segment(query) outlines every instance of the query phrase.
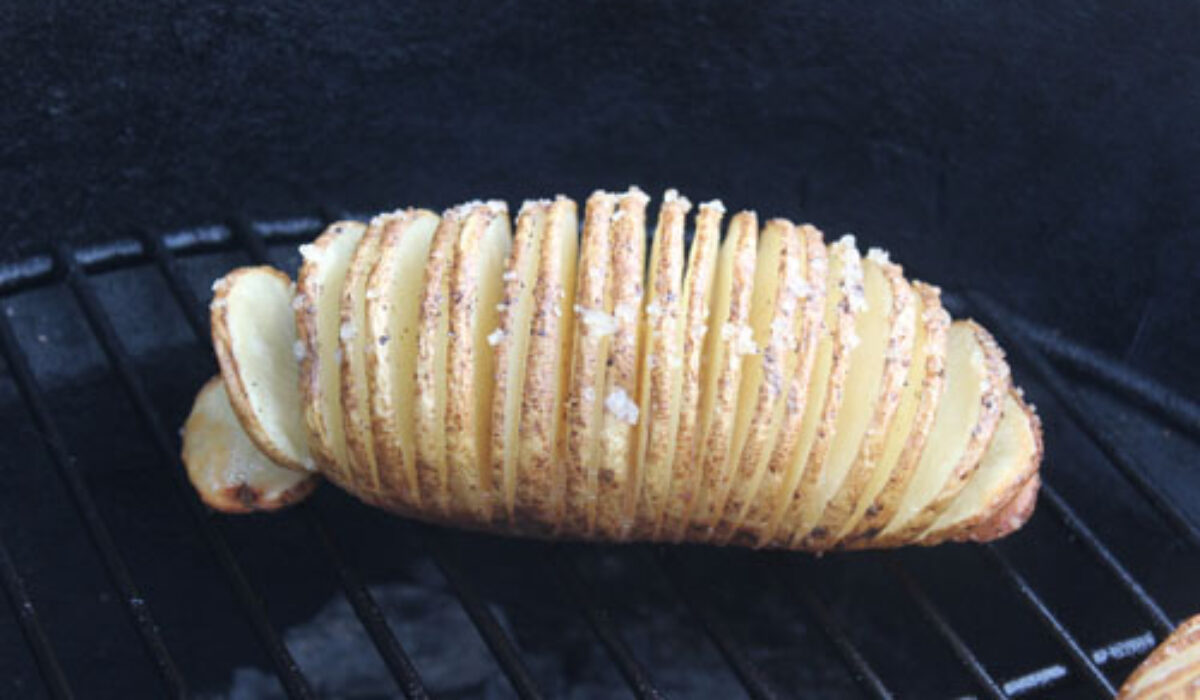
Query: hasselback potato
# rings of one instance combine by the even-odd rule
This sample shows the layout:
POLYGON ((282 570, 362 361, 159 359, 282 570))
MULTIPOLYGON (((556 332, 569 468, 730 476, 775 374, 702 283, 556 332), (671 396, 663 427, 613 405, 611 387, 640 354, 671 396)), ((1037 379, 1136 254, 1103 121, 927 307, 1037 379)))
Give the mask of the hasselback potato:
POLYGON ((269 267, 240 268, 214 283, 211 332, 222 375, 203 388, 184 430, 184 459, 195 487, 210 506, 229 511, 268 510, 296 501, 322 476, 371 505, 425 521, 516 535, 603 540, 685 541, 815 550, 994 539, 1019 528, 1032 513, 1040 481, 1041 429, 1036 414, 1012 385, 1003 353, 987 331, 972 321, 951 321, 934 286, 906 279, 901 268, 877 248, 861 256, 852 235, 827 243, 817 228, 742 212, 727 218, 719 200, 693 207, 673 190, 666 193, 654 222, 647 195, 634 187, 624 193, 595 192, 582 212, 566 197, 524 203, 512 224, 505 203, 475 201, 438 214, 409 208, 361 222, 337 222, 306 246, 297 283, 269 267))

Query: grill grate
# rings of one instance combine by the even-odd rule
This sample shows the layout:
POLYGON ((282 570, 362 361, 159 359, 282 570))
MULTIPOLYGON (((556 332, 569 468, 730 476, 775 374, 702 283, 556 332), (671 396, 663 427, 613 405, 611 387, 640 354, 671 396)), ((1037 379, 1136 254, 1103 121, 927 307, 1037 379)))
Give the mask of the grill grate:
MULTIPOLYGON (((49 266, 43 261, 6 270, 0 291, 9 300, 30 289, 62 286, 76 303, 177 491, 270 663, 283 692, 292 697, 314 697, 318 693, 271 616, 261 590, 247 573, 223 519, 208 513, 191 492, 169 432, 133 357, 93 287, 97 276, 116 270, 151 268, 161 276, 190 331, 197 351, 209 357, 206 311, 182 269, 179 257, 240 249, 256 263, 271 263, 272 245, 310 238, 320 220, 306 219, 201 229, 198 234, 149 235, 86 254, 59 246, 49 266)), ((910 566, 917 553, 903 552, 881 554, 881 574, 888 576, 961 666, 974 691, 990 697, 1010 697, 1054 688, 1110 697, 1116 692, 1105 668, 1129 653, 1145 653, 1148 642, 1125 642, 1089 651, 1001 544, 981 547, 983 566, 998 577, 1049 635, 1070 669, 1055 664, 1002 682, 910 566)), ((1047 356, 1153 406, 1158 416, 1195 439, 1194 405, 1098 363, 1050 336, 1032 334, 1026 322, 980 294, 948 299, 979 313, 1023 367, 1030 369, 1053 398, 1054 415, 1064 415, 1107 459, 1195 554, 1200 550, 1200 529, 1150 478, 1047 356)), ((47 450, 151 664, 169 695, 182 696, 189 689, 142 588, 138 585, 83 473, 9 316, 0 313, 0 344, 10 377, 47 450)), ((327 503, 319 498, 296 507, 351 609, 400 692, 411 698, 429 697, 422 675, 372 591, 346 555, 327 503)), ((645 651, 630 643, 610 602, 616 593, 594 587, 573 560, 588 548, 574 545, 530 545, 542 548, 538 574, 555 580, 630 691, 640 699, 665 696, 655 683, 656 668, 645 661, 645 651)), ((871 662, 872 654, 848 632, 849 623, 814 586, 827 572, 827 567, 782 554, 751 555, 753 576, 777 580, 841 662, 852 687, 871 697, 892 697, 891 680, 871 662)), ((420 541, 516 694, 523 698, 543 697, 543 688, 511 631, 479 588, 460 546, 463 537, 420 525, 405 525, 420 541)), ((687 572, 691 549, 622 548, 620 557, 646 559, 646 569, 658 569, 745 692, 755 698, 773 698, 794 690, 776 683, 712 601, 708 584, 687 572)), ((1040 511, 1050 511, 1080 549, 1118 586, 1156 640, 1173 629, 1173 618, 1062 494, 1051 464, 1044 474, 1040 511)), ((48 696, 71 697, 73 687, 42 620, 36 590, 33 596, 0 530, 0 574, 48 696)), ((1194 591, 1200 580, 1182 582, 1194 591)))

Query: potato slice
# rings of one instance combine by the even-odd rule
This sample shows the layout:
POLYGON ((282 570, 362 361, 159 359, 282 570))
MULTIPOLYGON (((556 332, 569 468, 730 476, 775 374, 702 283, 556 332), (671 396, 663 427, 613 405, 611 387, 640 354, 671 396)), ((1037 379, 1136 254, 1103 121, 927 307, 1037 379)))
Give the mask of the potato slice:
POLYGON ((730 468, 734 473, 729 495, 717 520, 709 525, 715 527, 714 540, 726 544, 740 523, 749 502, 754 499, 776 439, 782 418, 788 382, 794 369, 799 346, 797 320, 801 315, 804 292, 805 245, 803 235, 790 221, 775 219, 767 223, 760 238, 753 286, 750 323, 754 342, 760 351, 744 357, 737 406, 737 414, 730 468))
POLYGON ((637 402, 642 353, 641 338, 641 311, 646 260, 645 214, 649 199, 638 187, 631 187, 618 201, 617 210, 611 221, 612 256, 608 281, 615 330, 609 342, 603 399, 603 424, 600 440, 602 458, 599 465, 596 516, 596 533, 609 540, 621 540, 629 530, 633 520, 628 492, 636 483, 638 477, 637 448, 639 409, 637 402))
POLYGON ((793 369, 787 377, 778 438, 767 455, 767 462, 754 495, 746 499, 745 508, 729 541, 744 545, 758 544, 763 540, 776 506, 783 498, 785 488, 794 488, 792 459, 804 436, 803 424, 819 348, 823 337, 829 267, 827 250, 821 232, 811 226, 805 225, 798 228, 804 250, 804 269, 801 279, 801 305, 797 313, 795 338, 797 343, 793 369))
POLYGON ((907 380, 901 401, 871 479, 859 500, 858 506, 837 540, 844 543, 875 536, 893 517, 915 470, 935 417, 945 383, 946 339, 951 320, 940 303, 940 289, 917 281, 913 286, 917 299, 919 323, 907 380))
POLYGON ((846 382, 847 397, 836 426, 834 439, 811 511, 801 527, 810 527, 807 533, 799 532, 793 545, 812 550, 828 549, 852 515, 861 496, 873 474, 892 420, 896 412, 911 362, 916 322, 914 294, 898 266, 889 262, 883 250, 872 249, 864 262, 864 283, 869 307, 856 319, 856 330, 860 343, 852 350, 851 365, 846 382))
POLYGON ((1037 471, 1042 455, 1041 421, 1014 389, 1005 399, 1002 418, 982 458, 978 469, 958 495, 920 538, 921 543, 929 544, 950 539, 964 538, 1015 498, 1022 488, 1037 471))
POLYGON ((921 458, 894 517, 877 537, 869 541, 872 547, 894 546, 911 542, 935 521, 973 475, 1000 419, 1005 397, 1010 389, 1009 371, 1000 349, 987 331, 972 321, 956 321, 951 326, 948 337, 946 387, 921 458))
POLYGON ((718 266, 701 377, 702 393, 699 410, 702 440, 698 457, 701 479, 695 507, 690 516, 689 539, 706 542, 711 539, 713 526, 723 510, 733 479, 734 434, 738 415, 738 401, 744 357, 758 352, 751 325, 751 316, 758 234, 757 216, 751 212, 740 212, 731 218, 718 266))
POLYGON ((519 434, 522 396, 525 385, 531 322, 534 314, 535 290, 550 201, 526 201, 519 212, 514 243, 503 274, 504 286, 499 324, 495 339, 494 392, 492 401, 490 463, 493 494, 493 521, 512 525, 515 521, 515 498, 520 439, 519 434))
POLYGON ((297 378, 300 372, 296 355, 296 331, 290 312, 293 290, 291 279, 273 267, 239 267, 213 285, 215 293, 211 306, 211 326, 213 343, 232 405, 248 436, 261 452, 281 467, 311 472, 315 467, 308 448, 301 414, 297 378))
POLYGON ((638 443, 641 454, 637 482, 629 492, 632 502, 628 507, 634 515, 634 528, 627 536, 636 539, 650 539, 657 530, 669 491, 678 427, 681 385, 683 377, 684 335, 683 311, 684 239, 686 218, 692 204, 674 190, 665 192, 650 256, 647 298, 643 316, 644 357, 643 380, 640 386, 638 443))
POLYGON ((182 456, 189 479, 203 502, 217 510, 229 513, 243 513, 275 510, 299 502, 308 496, 320 481, 317 474, 279 467, 264 455, 248 437, 233 410, 221 377, 217 376, 209 380, 197 395, 191 412, 184 425, 182 456))
POLYGON ((962 542, 986 542, 1002 538, 1014 533, 1028 521, 1035 511, 1037 498, 1041 483, 1040 474, 1035 472, 1019 489, 1016 495, 1006 504, 974 527, 956 535, 952 539, 962 542))
POLYGON ((415 380, 419 311, 425 267, 434 233, 441 219, 428 210, 407 210, 377 217, 377 223, 384 230, 377 261, 368 281, 365 302, 366 331, 371 349, 366 354, 368 391, 371 401, 371 428, 379 474, 380 499, 385 503, 415 511, 421 505, 417 478, 414 421, 415 380))
POLYGON ((598 190, 590 196, 586 204, 575 294, 571 367, 566 404, 566 447, 563 466, 565 491, 560 533, 587 538, 594 530, 598 486, 599 438, 603 424, 603 398, 609 342, 615 326, 608 286, 608 275, 611 259, 611 219, 616 209, 617 195, 598 190))
POLYGON ((417 459, 416 469, 423 511, 428 515, 444 517, 449 511, 449 478, 447 472, 445 431, 450 283, 455 250, 462 226, 462 210, 455 208, 444 212, 433 237, 426 265, 419 309, 415 385, 414 429, 417 459))
POLYGON ((817 356, 810 381, 805 414, 790 457, 791 468, 770 523, 759 544, 788 545, 801 523, 803 509, 808 508, 807 499, 814 498, 834 436, 834 429, 846 395, 845 388, 852 352, 858 340, 855 328, 856 319, 866 306, 861 259, 853 236, 847 235, 831 245, 829 250, 830 268, 828 273, 824 322, 825 326, 817 351, 817 356))
MULTIPOLYGON (((300 395, 310 451, 322 472, 341 487, 352 487, 346 467, 347 457, 340 396, 339 325, 340 302, 345 279, 351 258, 366 228, 361 222, 342 221, 333 224, 313 243, 299 246, 304 261, 300 269, 296 296, 292 305, 298 339, 295 352, 300 358, 300 395)), ((262 337, 274 336, 260 329, 262 337)))
POLYGON ((1121 687, 1118 696, 1118 700, 1192 700, 1200 695, 1200 614, 1187 620, 1173 632, 1138 666, 1121 687))
POLYGON ((366 495, 379 493, 380 483, 374 450, 370 410, 369 388, 367 382, 365 317, 366 295, 368 279, 378 257, 379 246, 383 236, 382 221, 373 221, 366 229, 355 250, 346 274, 339 306, 338 353, 340 360, 341 383, 340 388, 344 432, 346 443, 349 478, 355 483, 357 492, 366 495))
POLYGON ((538 271, 533 290, 532 310, 524 366, 524 382, 521 391, 513 515, 515 525, 520 531, 547 534, 558 531, 564 490, 560 472, 563 455, 564 427, 563 413, 571 355, 575 277, 578 251, 578 214, 575 202, 560 195, 548 208, 539 254, 538 271))
POLYGON ((701 434, 700 398, 702 393, 701 373, 717 265, 719 258, 721 225, 725 207, 718 199, 699 205, 694 237, 689 251, 683 289, 682 327, 680 331, 683 337, 678 419, 666 501, 658 519, 652 538, 682 540, 687 533, 689 516, 699 485, 700 472, 697 463, 701 434))
POLYGON ((497 306, 502 294, 504 265, 511 247, 511 233, 506 203, 498 201, 470 203, 459 208, 463 223, 456 247, 449 293, 448 358, 445 431, 450 495, 450 516, 463 523, 487 524, 491 519, 490 425, 493 395, 494 353, 489 337, 494 340, 499 318, 497 306))

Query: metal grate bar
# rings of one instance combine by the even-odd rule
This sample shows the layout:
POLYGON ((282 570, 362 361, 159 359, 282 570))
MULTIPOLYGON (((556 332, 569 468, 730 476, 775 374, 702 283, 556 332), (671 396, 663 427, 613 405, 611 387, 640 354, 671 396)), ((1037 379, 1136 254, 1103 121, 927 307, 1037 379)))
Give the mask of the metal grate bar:
POLYGON ((992 698, 1003 699, 1006 695, 1001 687, 953 628, 945 617, 911 575, 894 557, 891 562, 893 572, 917 604, 922 614, 926 619, 946 641, 960 661, 971 675, 985 695, 992 698))
MULTIPOLYGON (((469 617, 479 630, 485 641, 520 695, 527 698, 541 697, 541 693, 511 640, 472 587, 466 582, 453 564, 440 552, 441 542, 431 541, 428 545, 436 561, 467 610, 469 617), (458 576, 458 580, 450 580, 451 574, 458 576)), ((234 219, 231 226, 234 236, 246 249, 256 264, 270 264, 269 254, 262 237, 242 221, 234 219)))
POLYGON ((892 698, 893 695, 860 651, 850 639, 827 605, 819 596, 812 586, 805 583, 796 571, 795 566, 789 566, 788 570, 791 583, 788 588, 794 591, 811 616, 816 619, 822 631, 841 657, 851 675, 867 695, 878 698, 892 698))
POLYGON ((725 625, 709 607, 703 604, 693 587, 678 571, 679 563, 675 555, 657 547, 652 550, 654 558, 674 588, 691 611, 697 618, 706 634, 718 649, 749 695, 754 698, 774 698, 778 695, 769 685, 762 673, 737 644, 733 641, 733 637, 725 625))
POLYGON ((344 592, 388 668, 406 697, 413 700, 430 698, 418 672, 392 631, 384 614, 367 588, 362 584, 357 575, 344 561, 328 530, 313 508, 303 504, 302 512, 317 536, 336 570, 344 592))
MULTIPOLYGON (((357 575, 346 563, 327 528, 308 503, 302 503, 297 508, 308 520, 336 570, 343 591, 402 691, 408 698, 423 698, 428 696, 418 672, 391 629, 384 614, 357 575)), ((148 236, 147 245, 195 334, 197 342, 202 344, 207 336, 207 328, 201 315, 200 302, 184 282, 171 253, 160 239, 148 236)))
POLYGON ((40 672, 47 689, 53 698, 72 698, 73 694, 56 654, 43 629, 36 610, 24 587, 24 584, 12 560, 5 544, 0 540, 0 578, 40 672))
POLYGON ((120 553, 83 477, 75 467, 75 461, 55 421, 25 355, 21 350, 6 312, 0 315, 0 343, 20 392, 41 434, 83 520, 93 544, 99 552, 113 584, 119 593, 151 660, 172 696, 178 697, 187 694, 185 683, 161 636, 156 622, 120 553))
POLYGON ((1109 437, 1110 431, 1106 430, 1101 421, 1080 408, 1085 405, 1061 375, 1016 326, 1010 314, 998 304, 980 293, 967 292, 968 299, 995 328, 1012 341, 1012 348, 1038 375, 1053 394, 1064 411, 1120 472, 1194 548, 1200 549, 1200 528, 1150 480, 1129 454, 1109 437))
POLYGON ((1014 313, 1013 317, 1022 331, 1050 358, 1110 387, 1125 397, 1151 410, 1160 418, 1195 438, 1200 439, 1200 405, 1124 364, 1087 347, 1070 341, 1057 334, 1014 313))
POLYGON ((1096 690, 1108 697, 1115 697, 1116 690, 1082 647, 997 546, 987 542, 982 550, 994 562, 1008 582, 1029 606, 1067 654, 1072 663, 1096 690))
POLYGON ((442 534, 433 532, 426 538, 432 558, 459 599, 464 609, 510 681, 519 697, 528 700, 542 698, 543 694, 525 664, 512 640, 451 556, 446 554, 442 534))
POLYGON ((597 601, 590 588, 580 577, 574 565, 570 562, 559 545, 550 550, 549 559, 571 599, 579 609, 636 697, 653 699, 664 697, 654 686, 642 664, 638 661, 613 623, 608 610, 597 601))
POLYGON ((1074 511, 1053 486, 1044 479, 1041 488, 1041 496, 1055 511, 1058 517, 1076 537, 1076 541, 1096 558, 1105 569, 1117 579, 1139 609, 1151 622, 1158 633, 1164 637, 1170 634, 1174 628, 1172 621, 1153 597, 1148 594, 1142 586, 1074 511))
POLYGON ((161 458, 168 462, 173 483, 182 493, 183 499, 199 525, 202 535, 216 556, 252 626, 272 661, 280 680, 291 697, 309 698, 314 696, 312 689, 269 620, 261 600, 253 590, 223 537, 216 531, 189 485, 185 483, 184 470, 163 425, 114 328, 87 282, 86 277, 69 249, 63 247, 58 249, 60 262, 66 270, 68 284, 82 308, 89 324, 127 391, 141 420, 148 426, 161 458))

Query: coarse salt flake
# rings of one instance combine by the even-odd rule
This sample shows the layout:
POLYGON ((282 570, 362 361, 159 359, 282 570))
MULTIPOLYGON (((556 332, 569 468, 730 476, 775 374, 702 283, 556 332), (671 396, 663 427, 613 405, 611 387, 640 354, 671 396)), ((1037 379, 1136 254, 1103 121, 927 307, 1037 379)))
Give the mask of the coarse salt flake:
POLYGON ((881 265, 886 265, 890 263, 890 254, 885 250, 877 247, 873 247, 868 250, 867 259, 881 265))
POLYGON ((618 419, 629 425, 636 425, 639 417, 639 408, 623 389, 617 388, 608 395, 605 400, 605 408, 618 419))
POLYGON ((579 318, 587 329, 590 335, 601 337, 616 333, 619 327, 617 319, 613 316, 605 312, 576 305, 575 311, 579 318))
POLYGON ((299 362, 303 361, 307 355, 307 351, 304 342, 300 340, 296 340, 293 344, 293 354, 298 363, 299 362))
POLYGON ((487 341, 489 346, 496 347, 503 340, 505 333, 502 329, 498 328, 487 336, 487 341))
POLYGON ((339 336, 341 340, 346 341, 350 340, 355 337, 356 331, 353 322, 347 321, 342 323, 339 329, 339 336))
POLYGON ((322 253, 322 249, 313 244, 309 243, 310 244, 303 244, 298 247, 298 250, 302 258, 307 262, 311 262, 315 263, 319 261, 322 253))

